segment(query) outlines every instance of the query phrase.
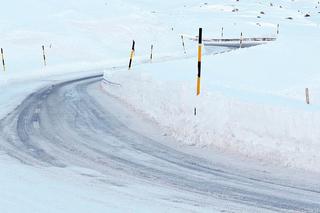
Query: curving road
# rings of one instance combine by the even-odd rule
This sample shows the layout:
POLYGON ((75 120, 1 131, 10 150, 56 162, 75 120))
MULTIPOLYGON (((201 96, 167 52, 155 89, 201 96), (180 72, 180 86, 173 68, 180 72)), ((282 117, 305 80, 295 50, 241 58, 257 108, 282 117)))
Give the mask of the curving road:
MULTIPOLYGON (((5 143, 0 144, 0 148, 13 157, 26 164, 37 166, 69 167, 74 166, 93 169, 108 176, 113 184, 122 184, 126 182, 138 182, 150 186, 158 186, 170 191, 178 191, 186 195, 185 199, 180 197, 179 202, 187 202, 199 207, 204 206, 214 209, 218 203, 222 203, 255 212, 264 211, 287 212, 320 212, 320 192, 311 188, 301 188, 269 181, 262 178, 255 178, 232 172, 227 168, 216 167, 214 163, 208 160, 190 155, 165 145, 157 140, 131 128, 119 118, 120 114, 103 105, 101 101, 90 93, 90 88, 99 88, 102 76, 98 75, 61 83, 44 88, 30 95, 13 111, 0 121, 0 133, 5 143), (187 196, 193 195, 192 200, 187 196)), ((110 106, 118 101, 107 94, 101 95, 110 106)))

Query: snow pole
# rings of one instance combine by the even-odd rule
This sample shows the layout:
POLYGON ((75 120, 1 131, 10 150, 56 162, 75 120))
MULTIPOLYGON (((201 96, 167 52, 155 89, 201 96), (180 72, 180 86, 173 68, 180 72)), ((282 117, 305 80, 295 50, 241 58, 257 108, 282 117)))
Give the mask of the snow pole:
POLYGON ((4 55, 3 48, 1 48, 1 56, 2 60, 3 70, 4 72, 6 70, 5 65, 4 55))
POLYGON ((201 68, 202 52, 202 28, 199 28, 198 49, 198 65, 197 82, 197 93, 196 93, 198 97, 200 95, 201 81, 201 68))
POLYGON ((309 89, 307 88, 305 89, 306 103, 309 104, 310 104, 309 91, 309 89))
POLYGON ((224 33, 224 28, 222 26, 221 32, 221 36, 223 39, 224 33))
POLYGON ((279 27, 280 27, 278 23, 277 25, 277 35, 279 35, 279 27))
POLYGON ((135 42, 133 39, 132 47, 130 55, 130 57, 128 69, 129 71, 131 69, 132 63, 133 58, 135 50, 135 42))
POLYGON ((153 55, 153 45, 151 45, 151 51, 150 56, 150 60, 152 63, 153 55))
MULTIPOLYGON (((202 53, 202 28, 199 28, 198 46, 198 64, 197 81, 196 95, 198 96, 200 95, 201 81, 201 69, 202 53)), ((194 115, 197 115, 197 109, 195 106, 194 111, 194 115)))
POLYGON ((243 38, 243 33, 241 31, 240 40, 240 48, 242 48, 243 38))
POLYGON ((46 46, 42 45, 42 50, 43 56, 44 66, 46 66, 47 65, 45 51, 45 47, 46 46))
POLYGON ((181 35, 182 45, 184 50, 184 54, 186 54, 186 50, 185 46, 184 37, 185 36, 181 35))

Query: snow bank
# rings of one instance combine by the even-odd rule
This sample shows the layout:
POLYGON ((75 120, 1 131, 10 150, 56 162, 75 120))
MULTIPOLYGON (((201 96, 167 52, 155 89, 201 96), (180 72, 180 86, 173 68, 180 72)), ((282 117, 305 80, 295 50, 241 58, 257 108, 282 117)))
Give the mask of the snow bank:
POLYGON ((163 133, 172 135, 183 143, 191 145, 204 146, 212 145, 221 150, 238 153, 271 163, 319 171, 317 166, 320 162, 320 158, 318 154, 320 135, 318 129, 320 122, 320 114, 319 107, 312 107, 308 109, 301 103, 290 100, 284 100, 279 97, 274 97, 275 103, 259 103, 255 100, 244 100, 226 95, 223 91, 206 91, 199 97, 195 97, 193 85, 185 82, 165 81, 154 79, 147 73, 135 70, 132 72, 122 71, 112 74, 106 72, 105 78, 120 85, 116 85, 106 82, 102 83, 107 92, 123 100, 159 123, 163 128, 163 133), (193 115, 193 108, 197 106, 197 116, 193 115), (287 103, 291 104, 291 107, 287 107, 287 103))
MULTIPOLYGON (((318 153, 320 149, 320 133, 318 129, 320 122, 320 109, 319 76, 316 53, 320 47, 320 43, 317 39, 320 19, 315 13, 314 2, 301 1, 297 2, 290 2, 282 1, 270 7, 266 5, 246 2, 235 6, 231 5, 240 9, 237 15, 247 35, 254 35, 258 30, 251 28, 254 20, 261 20, 249 14, 261 15, 260 10, 265 12, 266 16, 260 26, 275 26, 280 23, 280 35, 276 42, 252 48, 247 48, 213 56, 203 57, 202 92, 200 97, 195 97, 196 71, 196 58, 170 62, 149 64, 135 67, 131 72, 126 70, 111 72, 105 71, 105 80, 117 84, 103 83, 106 91, 126 102, 142 113, 158 122, 163 128, 164 134, 170 134, 185 144, 201 146, 213 146, 223 151, 236 153, 270 163, 320 172, 318 165, 320 161, 318 153), (311 92, 311 105, 305 105, 305 88, 309 88, 311 92), (313 15, 309 18, 305 18, 302 11, 308 11, 313 15), (193 116, 193 110, 197 106, 198 116, 193 116), (287 16, 293 17, 293 20, 286 19, 287 16)), ((209 37, 210 29, 204 28, 205 37, 209 37)), ((233 16, 225 11, 219 11, 220 15, 225 12, 224 17, 233 16)), ((203 13, 207 13, 204 6, 198 9, 203 13)), ((216 7, 209 4, 209 8, 216 7)), ((206 52, 218 52, 216 50, 206 52)))

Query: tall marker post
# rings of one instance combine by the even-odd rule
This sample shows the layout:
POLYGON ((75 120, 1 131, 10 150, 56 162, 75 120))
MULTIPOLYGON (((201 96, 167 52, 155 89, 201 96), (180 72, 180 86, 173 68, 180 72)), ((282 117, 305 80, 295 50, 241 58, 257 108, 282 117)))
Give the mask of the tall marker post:
MULTIPOLYGON (((198 96, 200 95, 201 83, 201 69, 202 53, 202 28, 199 28, 198 46, 198 65, 197 80, 196 95, 198 96)), ((195 106, 194 111, 194 115, 198 114, 197 113, 197 110, 195 106)))
POLYGON ((133 39, 132 47, 130 55, 130 57, 128 69, 129 71, 131 68, 133 59, 135 50, 135 42, 133 39))
POLYGON ((243 38, 243 33, 241 31, 240 40, 240 48, 242 48, 243 38))
POLYGON ((225 37, 224 36, 224 28, 222 26, 221 33, 221 38, 225 37))
POLYGON ((201 95, 200 94, 201 82, 201 68, 202 52, 202 28, 199 28, 199 32, 198 49, 198 66, 197 83, 197 96, 201 95))
POLYGON ((277 25, 277 35, 279 35, 279 29, 280 25, 278 23, 277 25))
POLYGON ((44 66, 46 66, 47 65, 45 51, 45 47, 46 46, 42 45, 42 50, 43 56, 44 66))
POLYGON ((3 48, 1 48, 1 55, 2 61, 3 71, 5 71, 6 70, 5 65, 4 55, 3 48))

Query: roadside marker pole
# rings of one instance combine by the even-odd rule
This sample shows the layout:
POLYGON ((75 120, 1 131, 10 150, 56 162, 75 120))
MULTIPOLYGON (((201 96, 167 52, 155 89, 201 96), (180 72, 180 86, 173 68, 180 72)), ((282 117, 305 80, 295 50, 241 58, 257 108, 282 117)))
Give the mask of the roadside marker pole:
POLYGON ((153 59, 153 45, 151 45, 151 50, 150 59, 151 63, 153 59))
POLYGON ((310 104, 309 94, 309 90, 307 87, 305 90, 306 99, 306 103, 309 104, 310 104))
POLYGON ((243 38, 243 33, 241 31, 240 40, 240 48, 242 48, 243 38))
POLYGON ((277 25, 277 35, 279 35, 279 27, 280 27, 278 23, 277 25))
POLYGON ((47 65, 45 51, 45 47, 46 46, 42 45, 42 51, 43 55, 44 65, 45 67, 47 65))
POLYGON ((182 35, 181 34, 182 44, 184 50, 184 54, 186 54, 186 50, 184 40, 184 36, 182 35))
POLYGON ((202 52, 202 28, 199 28, 199 32, 198 49, 198 66, 197 83, 197 96, 201 95, 200 94, 201 82, 201 68, 202 52))
MULTIPOLYGON (((202 53, 202 28, 199 28, 199 32, 198 49, 198 65, 197 82, 196 95, 198 96, 200 95, 201 83, 201 69, 202 53)), ((198 114, 197 113, 197 110, 195 106, 194 111, 194 115, 198 114)))
POLYGON ((224 35, 224 28, 222 26, 221 33, 221 37, 225 36, 224 35))
POLYGON ((3 48, 1 48, 1 55, 2 59, 3 71, 7 70, 6 69, 5 66, 5 62, 4 57, 3 48))
POLYGON ((128 70, 130 70, 132 65, 132 62, 135 50, 135 42, 133 39, 132 49, 130 54, 130 58, 129 63, 128 70))

